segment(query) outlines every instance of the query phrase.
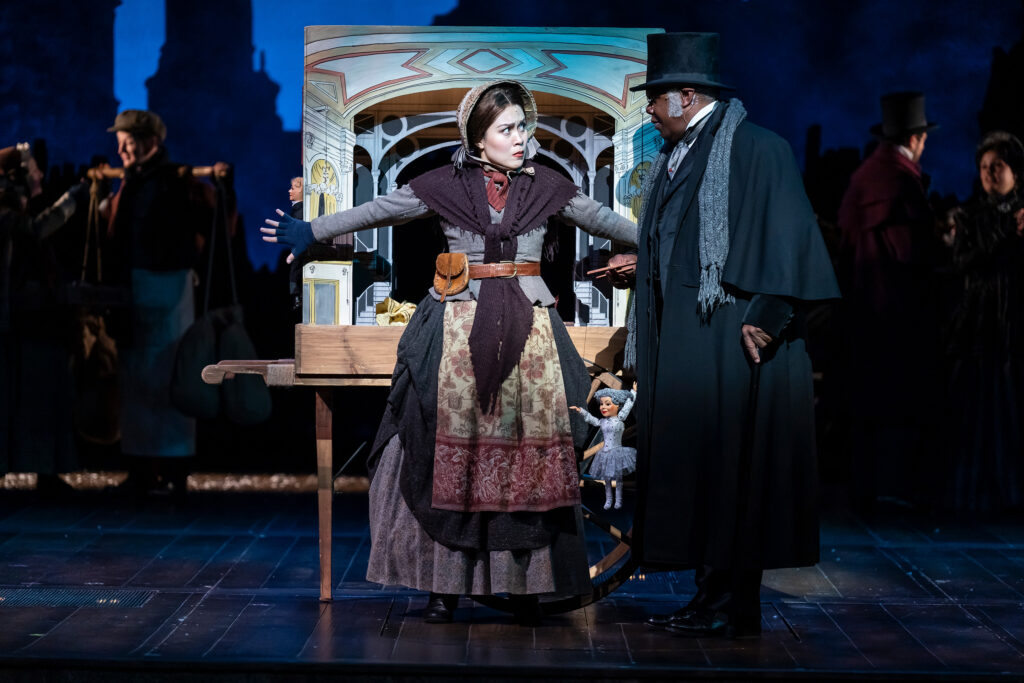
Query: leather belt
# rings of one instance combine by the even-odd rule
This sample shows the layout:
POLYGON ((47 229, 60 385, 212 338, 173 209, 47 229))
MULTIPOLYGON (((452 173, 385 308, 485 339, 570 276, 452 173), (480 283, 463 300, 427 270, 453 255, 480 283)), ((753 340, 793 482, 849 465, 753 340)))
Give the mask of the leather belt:
POLYGON ((496 263, 474 264, 469 264, 469 278, 474 279, 497 278, 513 278, 519 276, 540 276, 540 264, 535 262, 526 263, 506 261, 496 263))

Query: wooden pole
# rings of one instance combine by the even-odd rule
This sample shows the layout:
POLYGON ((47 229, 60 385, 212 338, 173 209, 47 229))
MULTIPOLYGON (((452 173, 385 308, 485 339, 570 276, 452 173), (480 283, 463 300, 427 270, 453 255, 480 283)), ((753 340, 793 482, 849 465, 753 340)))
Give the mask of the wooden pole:
MULTIPOLYGON (((124 178, 124 167, 117 167, 102 166, 100 167, 90 168, 87 172, 87 177, 93 180, 108 179, 119 179, 124 178)), ((218 169, 216 166, 193 166, 190 173, 195 177, 211 177, 215 175, 219 177, 226 176, 230 169, 230 165, 218 169)), ((179 166, 179 175, 185 175, 190 167, 187 166, 179 166)))
POLYGON ((332 535, 333 459, 332 429, 333 425, 332 413, 333 389, 325 386, 316 388, 316 420, 317 481, 319 532, 320 577, 320 601, 329 603, 332 599, 332 559, 331 555, 332 535))

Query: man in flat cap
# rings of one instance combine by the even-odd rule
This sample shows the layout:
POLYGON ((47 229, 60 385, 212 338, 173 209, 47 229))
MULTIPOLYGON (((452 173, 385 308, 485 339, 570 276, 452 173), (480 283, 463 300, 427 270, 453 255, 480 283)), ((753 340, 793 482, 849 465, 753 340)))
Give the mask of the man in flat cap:
POLYGON ((761 630, 759 590, 763 568, 813 565, 818 558, 817 480, 811 364, 805 348, 805 304, 839 296, 832 268, 790 147, 781 137, 748 122, 741 101, 719 99, 726 87, 718 76, 718 35, 703 33, 649 34, 647 81, 632 90, 645 89, 652 123, 666 141, 644 181, 636 275, 635 326, 638 392, 638 504, 634 528, 634 550, 645 567, 667 569, 695 568, 697 591, 690 603, 674 613, 649 617, 648 625, 684 636, 755 637, 761 630))
POLYGON ((840 245, 839 274, 844 300, 846 353, 849 372, 846 393, 850 405, 853 484, 857 502, 869 510, 879 498, 906 503, 923 502, 919 482, 925 479, 918 467, 923 459, 934 460, 926 442, 936 410, 930 400, 939 393, 932 380, 937 377, 939 332, 935 275, 940 249, 935 217, 928 199, 920 163, 929 132, 939 127, 925 116, 925 96, 919 92, 892 92, 881 97, 882 122, 870 128, 880 144, 853 174, 839 210, 840 245))
POLYGON ((200 244, 211 223, 213 205, 212 188, 195 180, 181 165, 170 161, 164 143, 168 131, 160 117, 152 111, 126 110, 119 113, 108 131, 117 134, 117 150, 124 166, 124 181, 113 201, 108 230, 119 281, 130 287, 129 333, 122 347, 120 375, 122 380, 121 449, 130 461, 128 488, 137 493, 168 489, 178 495, 184 493, 190 460, 195 454, 195 421, 171 405, 170 385, 177 344, 194 319, 194 280, 200 244))

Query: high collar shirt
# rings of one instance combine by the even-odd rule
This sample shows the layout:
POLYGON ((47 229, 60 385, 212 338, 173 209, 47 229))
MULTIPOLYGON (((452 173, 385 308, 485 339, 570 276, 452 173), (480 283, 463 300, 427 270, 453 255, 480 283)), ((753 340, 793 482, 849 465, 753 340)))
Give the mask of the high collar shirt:
POLYGON ((682 137, 673 150, 666 165, 667 172, 670 179, 674 177, 675 170, 679 168, 683 159, 695 140, 697 135, 689 136, 691 138, 688 143, 687 140, 689 131, 699 130, 707 118, 713 111, 717 101, 704 106, 694 117, 690 122, 682 137))

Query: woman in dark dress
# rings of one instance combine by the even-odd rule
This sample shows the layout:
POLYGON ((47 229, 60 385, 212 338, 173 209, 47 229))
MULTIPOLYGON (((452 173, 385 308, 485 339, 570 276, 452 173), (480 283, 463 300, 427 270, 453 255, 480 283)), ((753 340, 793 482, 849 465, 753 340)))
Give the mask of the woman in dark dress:
POLYGON ((951 473, 947 504, 962 512, 991 512, 1021 506, 1024 480, 1024 308, 1024 237, 1024 204, 1020 184, 1024 167, 1024 148, 1017 138, 1005 132, 994 132, 982 139, 976 154, 982 193, 957 213, 953 249, 954 266, 964 285, 949 328, 950 393, 952 440, 951 473))
POLYGON ((284 215, 264 228, 265 240, 292 246, 289 262, 309 244, 360 230, 437 215, 452 254, 466 254, 469 280, 465 288, 450 293, 431 289, 419 304, 401 339, 387 407, 372 452, 373 475, 369 495, 371 546, 367 579, 387 585, 400 584, 431 593, 424 619, 434 624, 450 621, 460 595, 508 594, 518 606, 520 620, 535 620, 539 594, 580 595, 591 591, 582 530, 576 453, 586 428, 573 429, 568 406, 584 404, 589 383, 582 362, 553 306, 555 300, 540 277, 539 262, 553 247, 553 220, 576 225, 593 234, 635 246, 637 226, 587 196, 555 172, 529 161, 535 151, 536 105, 531 92, 515 81, 480 84, 465 95, 455 115, 462 140, 451 164, 424 174, 388 195, 349 210, 300 223, 284 215))

